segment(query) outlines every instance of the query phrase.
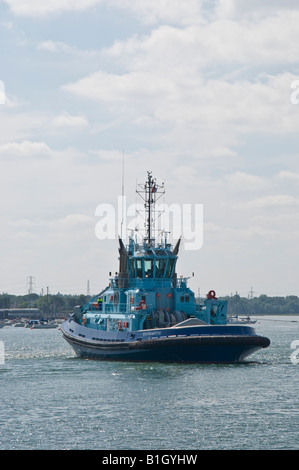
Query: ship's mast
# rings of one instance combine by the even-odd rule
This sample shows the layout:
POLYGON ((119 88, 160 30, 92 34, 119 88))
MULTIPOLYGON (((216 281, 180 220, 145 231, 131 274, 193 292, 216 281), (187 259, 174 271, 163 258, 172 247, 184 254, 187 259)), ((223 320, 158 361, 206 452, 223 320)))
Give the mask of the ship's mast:
POLYGON ((145 202, 144 206, 145 208, 145 225, 146 229, 145 238, 145 242, 150 245, 154 238, 152 238, 155 228, 155 219, 156 221, 155 206, 156 202, 165 194, 164 185, 163 182, 160 186, 157 182, 152 176, 152 173, 148 171, 148 177, 146 183, 143 185, 139 185, 139 191, 137 188, 137 192, 145 202))
POLYGON ((152 214, 152 206, 154 203, 153 194, 153 190, 154 192, 155 188, 152 177, 150 172, 148 172, 148 180, 146 184, 147 186, 146 190, 147 192, 147 200, 145 206, 145 207, 147 211, 147 241, 149 245, 151 242, 151 234, 152 214))

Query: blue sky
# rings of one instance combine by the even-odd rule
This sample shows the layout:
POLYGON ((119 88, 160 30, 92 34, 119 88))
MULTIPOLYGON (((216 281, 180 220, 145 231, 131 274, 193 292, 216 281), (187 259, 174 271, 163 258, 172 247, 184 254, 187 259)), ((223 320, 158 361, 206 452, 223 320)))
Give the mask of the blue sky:
POLYGON ((299 7, 297 1, 193 0, 55 0, 44 2, 36 0, 1 0, 0 5, 1 80, 5 87, 5 103, 0 105, 0 124, 1 258, 0 291, 24 294, 28 276, 34 276, 36 293, 49 286, 50 292, 85 293, 88 279, 94 294, 106 285, 109 271, 117 271, 117 240, 97 240, 95 208, 102 203, 117 204, 117 197, 121 194, 122 158, 125 153, 125 187, 128 201, 134 203, 136 180, 143 181, 148 170, 166 183, 166 203, 204 204, 204 242, 201 250, 181 252, 178 267, 178 275, 196 275, 190 281, 191 287, 203 294, 213 288, 221 295, 237 292, 246 296, 252 287, 256 295, 298 295, 299 181, 298 143, 299 105, 291 102, 292 83, 299 78, 298 48, 299 38, 299 7))

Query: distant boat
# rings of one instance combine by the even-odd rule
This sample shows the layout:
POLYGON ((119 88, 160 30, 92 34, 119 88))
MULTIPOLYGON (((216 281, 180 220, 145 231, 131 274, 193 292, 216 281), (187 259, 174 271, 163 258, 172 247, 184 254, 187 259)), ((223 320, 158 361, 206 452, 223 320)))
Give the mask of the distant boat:
POLYGON ((7 327, 11 325, 13 323, 9 320, 4 320, 6 321, 1 321, 0 324, 0 328, 7 327))
POLYGON ((26 328, 37 329, 53 329, 58 328, 58 324, 57 323, 49 322, 42 322, 38 320, 31 320, 26 324, 26 328))
POLYGON ((248 316, 248 317, 229 316, 228 316, 227 319, 227 323, 232 324, 243 324, 241 325, 250 324, 254 324, 258 321, 254 320, 250 320, 252 319, 248 316))
POLYGON ((149 171, 148 178, 143 186, 144 192, 142 198, 145 203, 146 212, 146 235, 141 244, 131 236, 127 248, 120 237, 119 242, 119 272, 115 278, 110 279, 109 286, 103 290, 86 305, 75 307, 73 315, 61 325, 62 335, 79 357, 91 359, 104 360, 212 363, 237 363, 259 349, 268 347, 271 341, 267 338, 258 335, 251 326, 226 324, 227 301, 217 299, 214 289, 210 291, 203 303, 196 302, 194 294, 187 285, 187 278, 177 278, 176 267, 180 243, 180 239, 174 248, 168 243, 167 239, 157 242, 153 235, 154 208, 159 190, 165 186, 158 185, 149 171))

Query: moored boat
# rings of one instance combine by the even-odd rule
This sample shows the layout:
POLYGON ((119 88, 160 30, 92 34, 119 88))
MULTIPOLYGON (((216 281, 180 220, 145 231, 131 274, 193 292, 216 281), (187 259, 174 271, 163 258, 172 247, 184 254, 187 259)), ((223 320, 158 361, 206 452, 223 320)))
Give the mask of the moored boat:
POLYGON ((54 322, 48 322, 37 320, 32 320, 28 322, 25 327, 27 328, 36 329, 53 329, 58 328, 58 324, 54 322))
POLYGON ((153 211, 159 192, 162 188, 148 171, 148 177, 144 187, 144 198, 147 215, 147 224, 146 235, 140 243, 131 236, 127 247, 119 237, 119 271, 116 277, 110 279, 109 285, 85 305, 75 307, 74 312, 61 326, 62 335, 79 357, 102 360, 216 363, 234 363, 242 361, 251 354, 259 349, 268 347, 270 343, 268 338, 257 335, 252 326, 227 324, 227 301, 218 299, 214 290, 210 291, 203 302, 197 302, 194 294, 187 284, 187 278, 177 278, 176 267, 180 244, 180 239, 174 247, 166 240, 156 243, 152 230, 153 211))
POLYGON ((245 317, 233 316, 228 316, 227 319, 227 323, 232 324, 241 324, 243 325, 254 324, 258 321, 254 320, 252 320, 249 316, 245 317))

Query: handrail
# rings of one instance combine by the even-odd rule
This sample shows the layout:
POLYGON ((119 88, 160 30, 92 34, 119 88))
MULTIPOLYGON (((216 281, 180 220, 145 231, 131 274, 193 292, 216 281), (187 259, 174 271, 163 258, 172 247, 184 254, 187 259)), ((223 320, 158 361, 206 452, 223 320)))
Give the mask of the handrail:
POLYGON ((148 313, 152 311, 152 306, 151 304, 147 305, 146 303, 146 308, 142 308, 141 304, 137 306, 129 303, 121 303, 115 304, 111 302, 112 303, 104 303, 99 305, 100 309, 99 307, 92 304, 90 304, 90 308, 88 310, 93 313, 97 313, 101 314, 102 313, 104 314, 109 313, 132 314, 138 312, 144 312, 148 313))

